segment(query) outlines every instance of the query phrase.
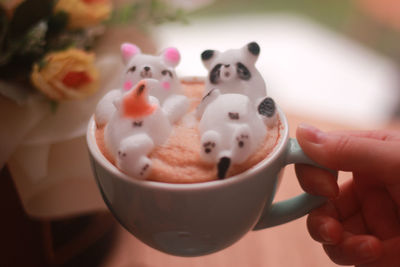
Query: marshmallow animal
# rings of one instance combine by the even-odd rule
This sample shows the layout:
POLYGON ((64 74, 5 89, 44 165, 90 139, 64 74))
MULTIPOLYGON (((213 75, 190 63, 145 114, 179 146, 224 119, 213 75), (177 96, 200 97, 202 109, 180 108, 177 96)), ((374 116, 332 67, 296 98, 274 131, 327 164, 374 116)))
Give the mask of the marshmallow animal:
MULTIPOLYGON (((205 50, 201 55, 202 61, 209 73, 205 86, 205 90, 206 94, 213 89, 218 89, 222 94, 233 93, 246 95, 259 110, 262 115, 264 115, 263 120, 268 126, 272 126, 276 120, 275 116, 276 112, 275 104, 272 98, 267 97, 266 86, 263 78, 255 66, 257 60, 260 53, 260 47, 256 42, 252 42, 239 49, 233 49, 222 52, 215 50, 205 50)), ((199 107, 200 110, 204 110, 205 107, 199 107)), ((200 117, 202 112, 197 116, 200 117)))
POLYGON ((205 96, 202 101, 207 103, 207 108, 205 109, 199 124, 199 129, 201 137, 201 157, 204 161, 217 164, 218 173, 217 176, 221 179, 225 177, 230 165, 243 163, 247 158, 255 152, 265 139, 267 130, 259 113, 251 101, 250 98, 242 94, 221 94, 218 89, 213 89, 205 96))
POLYGON ((206 93, 214 88, 218 88, 222 94, 229 93, 237 93, 246 95, 255 103, 257 103, 266 96, 266 86, 263 78, 255 66, 257 60, 260 53, 260 47, 256 42, 252 42, 239 49, 231 49, 224 52, 220 52, 216 50, 206 50, 201 54, 201 58, 204 65, 209 72, 208 78, 206 81, 205 87, 206 93))
POLYGON ((180 52, 174 47, 165 48, 159 56, 150 55, 141 53, 140 48, 133 44, 125 43, 121 47, 121 52, 125 65, 123 81, 123 90, 130 90, 130 88, 142 79, 154 79, 159 81, 161 86, 158 86, 158 90, 151 90, 150 94, 158 99, 166 112, 171 122, 174 123, 180 119, 185 114, 189 107, 189 102, 186 96, 183 95, 180 81, 176 75, 175 68, 180 63, 180 52))
POLYGON ((151 90, 150 95, 156 97, 159 101, 171 123, 175 123, 185 114, 189 107, 189 102, 186 96, 182 95, 182 90, 181 85, 174 68, 180 63, 180 52, 175 48, 171 47, 166 49, 158 56, 143 54, 138 46, 130 43, 123 43, 121 47, 122 58, 125 64, 122 80, 122 90, 115 89, 105 95, 98 105, 95 114, 97 125, 103 125, 107 123, 114 108, 112 104, 113 100, 116 97, 129 91, 140 81, 144 79, 154 79, 159 81, 159 85, 153 86, 158 88, 155 90, 151 90))
POLYGON ((166 141, 171 131, 172 127, 164 111, 160 107, 159 102, 155 97, 149 96, 149 85, 147 80, 142 80, 131 90, 114 101, 115 107, 116 108, 113 114, 105 128, 104 138, 107 149, 116 160, 116 164, 119 169, 125 173, 136 178, 144 179, 149 175, 152 165, 152 161, 146 156, 151 152, 155 145, 160 145, 166 141))
POLYGON ((152 78, 161 82, 162 86, 165 90, 159 93, 156 97, 162 102, 171 94, 177 94, 181 93, 181 87, 180 82, 175 72, 175 67, 180 63, 180 52, 175 48, 171 47, 167 48, 158 56, 143 54, 140 49, 140 48, 133 44, 129 43, 123 43, 121 46, 121 52, 123 60, 125 64, 123 79, 123 90, 129 90, 138 82, 143 79, 152 78))

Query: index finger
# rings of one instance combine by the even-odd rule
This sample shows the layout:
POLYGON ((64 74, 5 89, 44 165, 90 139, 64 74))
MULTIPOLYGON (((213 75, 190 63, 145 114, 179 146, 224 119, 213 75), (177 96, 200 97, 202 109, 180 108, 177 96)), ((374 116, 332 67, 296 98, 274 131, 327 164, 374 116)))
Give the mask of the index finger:
POLYGON ((386 179, 386 183, 394 184, 399 182, 397 177, 400 175, 400 142, 387 142, 384 138, 383 140, 343 133, 325 133, 311 126, 302 124, 298 127, 296 135, 299 143, 303 150, 309 157, 322 166, 336 170, 351 171, 373 173, 380 174, 376 176, 386 179))
POLYGON ((378 130, 366 131, 358 130, 360 131, 354 130, 346 131, 332 131, 331 133, 342 135, 348 134, 349 135, 356 137, 368 138, 373 139, 390 142, 400 142, 400 135, 399 131, 389 130, 378 130))

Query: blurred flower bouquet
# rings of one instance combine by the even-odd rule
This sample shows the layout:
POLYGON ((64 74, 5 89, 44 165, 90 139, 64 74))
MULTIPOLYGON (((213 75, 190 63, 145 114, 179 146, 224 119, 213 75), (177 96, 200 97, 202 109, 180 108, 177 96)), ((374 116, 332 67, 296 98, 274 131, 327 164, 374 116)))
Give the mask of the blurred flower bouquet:
POLYGON ((120 43, 126 41, 135 42, 149 52, 155 52, 155 45, 151 37, 151 31, 143 31, 152 25, 174 20, 182 20, 184 12, 170 0, 0 0, 0 169, 7 164, 27 214, 37 217, 60 217, 105 208, 91 174, 89 159, 86 150, 85 134, 88 122, 99 100, 106 92, 119 86, 119 77, 122 66, 119 50, 120 43))
POLYGON ((94 63, 95 55, 92 51, 98 39, 107 29, 107 24, 123 23, 127 21, 140 20, 141 25, 177 19, 181 16, 180 10, 168 11, 167 4, 161 1, 137 0, 113 9, 112 0, 0 0, 0 94, 12 99, 21 104, 33 93, 41 92, 54 104, 62 101, 84 99, 97 91, 99 86, 99 73, 94 63))

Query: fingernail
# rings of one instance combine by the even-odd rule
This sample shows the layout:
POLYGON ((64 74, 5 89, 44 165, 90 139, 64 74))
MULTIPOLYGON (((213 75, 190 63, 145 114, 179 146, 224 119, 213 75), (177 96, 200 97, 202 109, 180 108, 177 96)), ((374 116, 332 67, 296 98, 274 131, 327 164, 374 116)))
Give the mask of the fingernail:
POLYGON ((302 134, 304 138, 308 141, 312 143, 318 144, 322 144, 324 141, 326 137, 326 134, 317 128, 308 124, 304 123, 302 123, 298 125, 298 131, 302 131, 302 134))

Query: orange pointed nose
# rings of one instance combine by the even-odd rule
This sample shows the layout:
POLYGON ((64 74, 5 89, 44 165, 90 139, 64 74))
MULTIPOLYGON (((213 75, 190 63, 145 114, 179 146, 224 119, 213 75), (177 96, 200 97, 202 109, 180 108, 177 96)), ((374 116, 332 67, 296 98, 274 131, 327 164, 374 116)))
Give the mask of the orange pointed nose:
POLYGON ((133 118, 145 117, 151 115, 157 108, 157 104, 150 104, 149 102, 147 85, 145 80, 141 80, 136 86, 135 89, 130 92, 124 96, 122 104, 123 110, 123 116, 133 118))

